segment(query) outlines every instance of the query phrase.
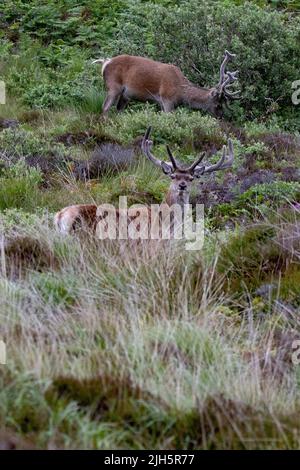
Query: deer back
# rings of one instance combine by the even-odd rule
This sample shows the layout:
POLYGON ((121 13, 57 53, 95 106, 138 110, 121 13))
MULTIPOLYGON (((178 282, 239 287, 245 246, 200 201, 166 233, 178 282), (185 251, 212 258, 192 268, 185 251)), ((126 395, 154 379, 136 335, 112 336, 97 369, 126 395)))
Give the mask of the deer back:
POLYGON ((175 101, 180 101, 183 91, 185 85, 189 82, 178 67, 170 64, 166 64, 142 57, 125 55, 120 55, 109 60, 105 65, 103 72, 103 77, 108 88, 123 88, 128 97, 144 100, 149 99, 156 99, 160 96, 167 99, 172 99, 175 101))

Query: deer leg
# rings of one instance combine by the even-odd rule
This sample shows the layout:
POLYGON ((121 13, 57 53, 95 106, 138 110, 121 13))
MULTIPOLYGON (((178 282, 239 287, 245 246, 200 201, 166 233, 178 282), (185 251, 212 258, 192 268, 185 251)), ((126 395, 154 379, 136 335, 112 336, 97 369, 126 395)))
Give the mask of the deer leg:
POLYGON ((118 91, 110 91, 107 96, 105 100, 103 105, 102 114, 105 115, 107 114, 109 110, 120 96, 122 92, 118 91))
POLYGON ((129 99, 124 97, 124 94, 122 94, 119 98, 118 102, 117 103, 117 111, 119 112, 123 111, 126 107, 129 101, 129 99))

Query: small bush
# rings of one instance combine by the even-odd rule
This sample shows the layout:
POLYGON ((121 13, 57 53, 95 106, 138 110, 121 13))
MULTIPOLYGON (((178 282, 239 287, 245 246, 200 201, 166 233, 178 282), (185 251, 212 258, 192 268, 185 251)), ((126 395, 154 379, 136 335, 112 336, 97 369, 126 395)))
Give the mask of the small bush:
POLYGON ((289 201, 300 202, 300 183, 294 182, 278 181, 274 182, 254 185, 238 197, 237 205, 241 208, 250 209, 250 211, 261 205, 262 210, 266 207, 270 207, 275 208, 289 201))
POLYGON ((184 145, 188 147, 192 147, 195 140, 197 149, 199 148, 199 142, 205 143, 205 140, 215 143, 223 142, 223 135, 216 120, 209 116, 203 116, 199 113, 187 111, 189 110, 180 109, 173 113, 157 113, 151 106, 147 106, 143 111, 135 111, 130 110, 114 117, 114 119, 108 122, 106 128, 112 134, 123 143, 129 144, 139 136, 143 136, 150 124, 153 128, 152 133, 152 138, 156 144, 172 142, 173 144, 184 145))
POLYGON ((56 267, 57 265, 57 260, 52 251, 45 242, 25 235, 23 236, 16 236, 5 241, 4 245, 4 249, 6 273, 9 276, 17 276, 25 271, 29 269, 39 271, 56 267))
POLYGON ((12 161, 17 160, 21 157, 36 155, 50 155, 56 154, 63 158, 67 153, 64 146, 59 143, 54 143, 39 134, 32 131, 28 131, 21 128, 17 129, 10 129, 4 129, 0 134, 0 150, 3 152, 4 156, 7 155, 7 160, 11 159, 12 161))

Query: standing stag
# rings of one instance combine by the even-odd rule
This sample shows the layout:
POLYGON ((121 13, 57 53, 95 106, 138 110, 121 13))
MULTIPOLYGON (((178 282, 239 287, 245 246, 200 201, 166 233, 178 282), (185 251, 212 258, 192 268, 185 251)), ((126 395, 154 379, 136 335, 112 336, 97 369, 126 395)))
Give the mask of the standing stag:
MULTIPOLYGON (((183 167, 179 165, 171 151, 168 145, 166 148, 170 162, 166 162, 155 157, 151 151, 153 143, 150 138, 151 126, 147 130, 142 142, 142 150, 145 156, 165 174, 171 178, 171 183, 163 203, 170 207, 176 204, 180 206, 183 212, 189 201, 191 188, 194 178, 199 178, 205 174, 220 170, 226 169, 232 166, 234 157, 232 141, 228 138, 228 152, 224 144, 220 160, 216 164, 210 165, 203 164, 202 162, 206 154, 202 153, 196 161, 191 165, 187 167, 183 167)), ((76 205, 66 207, 56 214, 54 220, 56 228, 63 233, 70 233, 78 227, 81 227, 95 231, 98 220, 105 218, 108 214, 104 214, 103 210, 99 211, 96 205, 76 205)), ((145 215, 149 215, 150 208, 146 206, 135 209, 136 212, 128 210, 127 220, 128 224, 144 211, 145 215)), ((116 209, 118 218, 120 212, 116 209)))
POLYGON ((188 80, 177 66, 166 64, 138 56, 120 55, 110 59, 97 59, 92 63, 102 63, 102 72, 107 90, 107 96, 104 103, 102 112, 104 116, 115 103, 118 111, 122 111, 127 105, 130 100, 145 101, 153 101, 158 103, 164 112, 171 112, 178 106, 183 105, 195 109, 201 109, 210 113, 216 117, 221 117, 223 104, 227 106, 231 99, 238 99, 238 91, 233 92, 228 89, 237 79, 238 71, 230 72, 225 71, 227 63, 236 56, 226 50, 224 59, 220 68, 220 78, 218 84, 211 88, 198 87, 188 80))

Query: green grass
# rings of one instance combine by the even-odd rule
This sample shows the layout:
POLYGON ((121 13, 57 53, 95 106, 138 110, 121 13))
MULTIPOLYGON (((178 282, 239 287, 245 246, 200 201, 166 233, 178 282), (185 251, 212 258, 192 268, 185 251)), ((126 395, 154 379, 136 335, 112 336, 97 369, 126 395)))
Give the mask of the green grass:
MULTIPOLYGON (((297 175, 300 159, 297 109, 287 110, 286 116, 270 101, 256 119, 243 122, 217 120, 204 113, 181 108, 172 113, 161 113, 154 104, 131 103, 121 115, 113 108, 106 120, 100 117, 105 94, 99 66, 90 65, 93 58, 110 55, 121 40, 123 32, 115 28, 132 12, 149 11, 149 1, 137 7, 126 2, 85 1, 80 7, 64 6, 67 13, 51 1, 45 5, 32 2, 7 2, 3 11, 0 38, 0 73, 7 86, 7 103, 0 106, 0 338, 7 344, 7 364, 0 367, 0 447, 64 449, 299 449, 300 368, 292 362, 293 342, 299 335, 300 238, 299 233, 299 179, 297 175), (232 169, 195 181, 192 196, 194 203, 204 194, 214 203, 205 210, 205 237, 203 250, 188 252, 182 242, 130 244, 96 240, 88 234, 64 237, 54 231, 53 213, 73 203, 117 203, 120 196, 128 196, 128 204, 162 202, 171 180, 140 154, 136 162, 123 171, 108 172, 99 179, 85 182, 76 180, 72 171, 75 162, 89 160, 98 144, 109 142, 128 147, 136 146, 150 124, 152 128, 153 154, 167 160, 166 144, 170 145, 177 159, 190 164, 203 150, 207 151, 206 162, 216 162, 229 136, 233 140, 235 157, 232 169), (262 182, 258 177, 272 171, 272 182, 262 182), (45 165, 54 157, 57 166, 46 172, 45 165), (229 185, 232 199, 219 198, 229 185), (39 168, 28 167, 36 157, 41 158, 39 168), (12 118, 16 127, 4 128, 12 118), (242 191, 243 182, 252 184, 242 191)), ((154 58, 157 36, 151 36, 151 22, 142 42, 140 24, 135 34, 136 15, 125 29, 138 43, 122 42, 122 51, 141 51, 144 46, 154 58)), ((263 66, 277 81, 276 88, 284 85, 258 55, 235 42, 242 71, 263 66)), ((234 111, 240 121, 245 108, 265 105, 264 87, 259 86, 260 103, 255 103, 256 92, 248 78, 243 91, 248 97, 234 111)), ((210 55, 204 50, 202 65, 210 75, 218 72, 214 56, 222 53, 218 33, 209 29, 214 41, 210 55)), ((165 5, 175 23, 183 18, 179 9, 174 17, 174 1, 160 0, 154 3, 165 5)), ((253 24, 243 15, 245 34, 233 40, 247 40, 253 24)), ((174 41, 164 51, 168 62, 179 49, 174 41)), ((231 29, 230 13, 233 2, 227 3, 223 12, 231 29)), ((178 36, 178 31, 162 22, 161 26, 178 36)), ((273 90, 259 72, 258 82, 273 90)), ((271 55, 276 41, 262 52, 271 55)), ((151 5, 153 20, 160 7, 151 5)))
MULTIPOLYGON (((21 232, 44 246, 56 261, 53 265, 43 265, 42 272, 33 272, 29 262, 26 270, 14 271, 14 278, 1 276, 1 336, 8 344, 8 361, 1 374, 0 420, 14 433, 39 448, 54 446, 60 448, 234 448, 297 448, 299 442, 288 426, 295 423, 299 397, 295 367, 287 370, 283 377, 271 365, 267 375, 257 361, 253 367, 252 352, 263 360, 268 348, 278 362, 275 335, 289 334, 289 322, 281 312, 274 313, 271 328, 267 317, 263 320, 241 321, 248 308, 236 314, 231 299, 221 287, 214 256, 206 258, 205 253, 186 252, 180 245, 158 246, 156 257, 145 244, 137 250, 133 247, 120 251, 119 243, 87 242, 83 244, 73 238, 63 239, 37 220, 21 232), (210 430, 211 422, 219 413, 219 429, 210 430), (206 423, 201 431, 197 424, 199 419, 206 423)), ((16 257, 24 260, 22 252, 25 241, 19 237, 16 257)), ((17 237, 12 228, 6 228, 7 241, 17 237)))

